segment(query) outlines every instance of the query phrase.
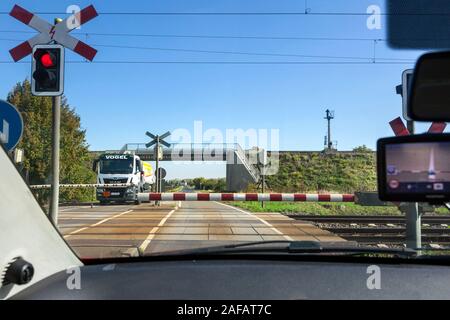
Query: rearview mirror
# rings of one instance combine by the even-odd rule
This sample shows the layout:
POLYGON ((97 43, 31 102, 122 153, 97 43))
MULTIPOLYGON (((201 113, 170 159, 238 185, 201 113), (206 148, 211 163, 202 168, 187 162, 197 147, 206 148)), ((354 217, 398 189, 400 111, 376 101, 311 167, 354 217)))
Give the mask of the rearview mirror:
MULTIPOLYGON (((389 46, 395 49, 443 50, 447 50, 450 46, 450 39, 447 32, 450 28, 450 19, 448 19, 449 6, 449 2, 445 0, 386 0, 384 6, 387 31, 387 42, 389 46)), ((377 17, 377 12, 375 11, 373 16, 377 17)))
POLYGON ((425 121, 429 122, 433 121, 442 122, 446 122, 450 121, 450 52, 436 52, 422 55, 417 62, 414 73, 408 105, 408 115, 412 120, 419 121, 425 121))

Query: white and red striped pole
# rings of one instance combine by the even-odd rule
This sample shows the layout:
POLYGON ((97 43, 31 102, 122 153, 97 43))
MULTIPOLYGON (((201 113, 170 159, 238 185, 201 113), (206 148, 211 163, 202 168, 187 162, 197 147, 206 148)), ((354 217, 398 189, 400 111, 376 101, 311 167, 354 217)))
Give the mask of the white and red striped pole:
POLYGON ((160 201, 257 201, 278 202, 282 201, 291 202, 354 202, 354 194, 314 194, 292 193, 139 193, 138 198, 141 202, 160 201))

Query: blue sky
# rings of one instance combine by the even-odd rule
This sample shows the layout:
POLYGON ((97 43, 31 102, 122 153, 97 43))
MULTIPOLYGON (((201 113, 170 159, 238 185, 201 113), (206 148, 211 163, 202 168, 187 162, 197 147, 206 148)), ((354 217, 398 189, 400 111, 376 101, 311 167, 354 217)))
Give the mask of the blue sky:
MULTIPOLYGON (((333 140, 338 140, 338 149, 345 150, 364 144, 374 148, 378 137, 392 135, 388 122, 401 114, 401 98, 395 92, 395 86, 400 83, 402 71, 411 67, 420 53, 416 51, 391 51, 382 40, 376 44, 376 58, 408 59, 405 64, 321 64, 299 65, 161 64, 66 64, 65 93, 71 106, 75 107, 87 132, 87 140, 93 150, 116 149, 129 142, 146 142, 146 130, 157 133, 183 128, 193 131, 194 120, 201 120, 205 129, 216 128, 224 132, 228 129, 280 129, 280 150, 322 150, 326 126, 324 114, 326 107, 335 110, 336 118, 333 122, 333 140)), ((355 38, 385 39, 386 25, 383 17, 381 30, 369 30, 366 26, 366 16, 179 16, 101 15, 77 31, 77 37, 100 50, 94 61, 236 61, 240 62, 289 61, 327 62, 340 61, 364 61, 335 58, 316 58, 246 55, 110 48, 103 45, 135 46, 172 49, 349 57, 374 57, 374 41, 344 41, 227 39, 96 36, 88 33, 119 33, 234 36, 355 38)), ((305 11, 305 0, 214 0, 90 1, 39 1, 1 0, 0 12, 10 11, 15 2, 31 11, 44 12, 65 12, 67 7, 74 4, 84 7, 93 3, 99 12, 291 12, 305 11)), ((28 27, 8 16, 3 14, 0 20, 0 61, 11 61, 8 50, 33 35, 6 31, 31 31, 28 27)), ((311 12, 366 12, 368 5, 377 4, 383 9, 385 1, 345 0, 307 0, 311 12)), ((30 63, 15 64, 1 64, 0 97, 4 99, 15 83, 30 76, 30 63)), ((212 165, 205 169, 195 169, 195 175, 200 172, 207 176, 223 175, 224 168, 212 165)), ((67 60, 82 60, 77 55, 68 52, 67 60)), ((188 169, 180 167, 174 177, 188 169)), ((420 125, 417 130, 425 130, 427 125, 420 125)), ((53 20, 53 15, 47 16, 48 21, 53 20)))

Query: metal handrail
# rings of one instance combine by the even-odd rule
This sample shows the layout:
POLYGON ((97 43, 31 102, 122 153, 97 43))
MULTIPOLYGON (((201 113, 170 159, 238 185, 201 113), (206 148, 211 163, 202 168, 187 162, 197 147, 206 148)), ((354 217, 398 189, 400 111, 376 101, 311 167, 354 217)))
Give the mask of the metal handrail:
MULTIPOLYGON (((241 162, 256 182, 259 178, 259 173, 251 163, 247 154, 238 143, 174 143, 167 149, 172 150, 178 150, 176 149, 185 150, 201 150, 202 154, 207 150, 212 150, 219 149, 225 151, 229 150, 234 151, 241 162)), ((122 147, 121 151, 129 151, 150 153, 153 152, 153 148, 147 148, 145 143, 128 143, 122 147)))

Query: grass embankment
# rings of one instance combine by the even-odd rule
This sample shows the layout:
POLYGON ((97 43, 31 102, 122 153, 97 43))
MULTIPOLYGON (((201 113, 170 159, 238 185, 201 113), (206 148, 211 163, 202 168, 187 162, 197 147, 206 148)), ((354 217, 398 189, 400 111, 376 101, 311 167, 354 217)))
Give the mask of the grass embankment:
POLYGON ((361 153, 346 153, 326 154, 319 152, 311 152, 309 153, 286 153, 280 154, 279 170, 276 175, 267 176, 266 180, 269 188, 275 192, 306 192, 315 193, 319 192, 346 193, 353 193, 356 191, 375 191, 377 188, 376 165, 376 160, 375 153, 371 152, 361 153))
MULTIPOLYGON (((319 152, 306 152, 304 153, 280 153, 279 169, 276 175, 267 176, 266 180, 269 188, 272 192, 321 193, 353 193, 357 191, 373 191, 377 188, 375 152, 326 154, 319 152)), ((391 215, 399 215, 400 211, 395 207, 368 207, 357 205, 353 203, 318 203, 266 202, 263 209, 260 202, 237 202, 232 205, 254 212, 279 212, 287 214, 343 215, 370 215, 374 214, 391 215)), ((257 191, 251 188, 247 191, 257 191)))
MULTIPOLYGON (((341 153, 327 154, 319 152, 305 152, 303 153, 280 153, 279 169, 276 175, 267 176, 268 192, 301 193, 347 193, 352 194, 359 191, 377 191, 376 164, 376 154, 372 152, 341 153)), ((361 206, 353 203, 301 202, 266 202, 263 209, 260 202, 233 202, 232 205, 253 212, 278 212, 286 214, 337 215, 398 215, 402 214, 396 206, 361 206)), ((435 208, 432 213, 441 214, 448 214, 448 210, 444 208, 435 208)), ((254 185, 248 188, 247 192, 259 192, 254 185)))

